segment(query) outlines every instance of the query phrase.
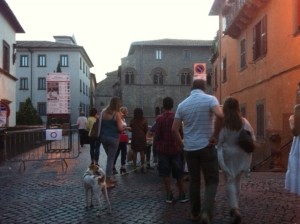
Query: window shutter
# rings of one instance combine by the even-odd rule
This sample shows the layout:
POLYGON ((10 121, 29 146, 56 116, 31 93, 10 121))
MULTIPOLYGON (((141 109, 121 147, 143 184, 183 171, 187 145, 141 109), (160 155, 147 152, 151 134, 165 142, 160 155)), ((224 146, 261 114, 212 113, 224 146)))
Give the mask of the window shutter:
POLYGON ((267 16, 264 16, 262 20, 262 37, 261 35, 262 46, 261 51, 263 52, 261 52, 263 55, 267 53, 267 16))

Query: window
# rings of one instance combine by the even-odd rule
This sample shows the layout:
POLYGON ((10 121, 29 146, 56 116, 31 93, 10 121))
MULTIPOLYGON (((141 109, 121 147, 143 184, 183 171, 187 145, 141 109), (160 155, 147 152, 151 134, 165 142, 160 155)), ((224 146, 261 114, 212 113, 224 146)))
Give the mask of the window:
POLYGON ((241 69, 245 68, 246 64, 246 39, 242 39, 240 43, 240 67, 241 69))
POLYGON ((257 119, 256 123, 257 129, 257 137, 260 138, 264 138, 265 134, 264 133, 265 125, 264 127, 265 121, 264 104, 265 103, 259 102, 256 107, 257 119))
POLYGON ((38 67, 46 67, 46 55, 38 55, 38 67))
POLYGON ((20 67, 28 67, 29 65, 29 60, 28 55, 20 55, 20 67))
POLYGON ((85 94, 85 83, 83 81, 83 94, 85 94))
POLYGON ((20 78, 20 90, 28 90, 28 78, 20 78))
POLYGON ((61 67, 68 67, 69 66, 68 63, 68 55, 61 55, 60 58, 61 67))
POLYGON ((161 72, 162 71, 156 71, 156 72, 153 77, 153 84, 158 85, 162 85, 163 83, 163 76, 161 72))
POLYGON ((38 102, 37 105, 37 110, 39 115, 42 116, 46 116, 46 103, 44 102, 38 102))
POLYGON ((3 69, 8 72, 10 71, 10 48, 9 44, 5 41, 3 41, 3 69))
POLYGON ((189 85, 191 84, 192 74, 188 72, 182 72, 181 75, 181 85, 189 85))
POLYGON ((222 66, 223 76, 223 82, 226 82, 227 80, 227 70, 226 72, 227 68, 227 61, 226 57, 225 57, 222 62, 222 66))
POLYGON ((82 58, 80 56, 80 70, 82 70, 82 58))
POLYGON ((186 49, 184 50, 183 51, 183 60, 186 61, 190 61, 191 57, 191 51, 186 49))
POLYGON ((261 57, 267 53, 267 18, 265 15, 262 20, 257 23, 253 29, 253 60, 256 60, 261 57))
POLYGON ((135 80, 134 73, 132 70, 127 70, 125 74, 125 84, 134 84, 135 80))
POLYGON ((246 105, 244 104, 240 104, 240 108, 241 116, 245 117, 246 119, 247 115, 246 110, 246 105))
POLYGON ((80 80, 80 92, 82 92, 82 80, 80 80))
POLYGON ((38 89, 41 90, 46 90, 46 78, 38 78, 38 89))
POLYGON ((161 60, 162 58, 162 51, 158 49, 159 50, 156 50, 155 56, 156 60, 161 60))
POLYGON ((85 71, 86 67, 85 62, 83 62, 83 72, 85 75, 85 71))

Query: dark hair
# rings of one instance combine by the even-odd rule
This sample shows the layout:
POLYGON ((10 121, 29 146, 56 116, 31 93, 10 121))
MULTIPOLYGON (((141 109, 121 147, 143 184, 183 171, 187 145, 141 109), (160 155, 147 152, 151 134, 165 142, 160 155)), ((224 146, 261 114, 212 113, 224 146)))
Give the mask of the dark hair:
POLYGON ((193 81, 191 90, 192 88, 192 90, 196 89, 200 89, 204 91, 206 90, 206 81, 202 79, 196 79, 194 80, 193 81))
POLYGON ((133 118, 136 119, 142 119, 143 117, 143 110, 140 108, 135 108, 134 110, 134 114, 133 118))
POLYGON ((239 101, 236 98, 232 97, 228 97, 225 101, 223 105, 224 121, 224 126, 229 129, 232 130, 237 130, 241 129, 243 125, 242 118, 240 111, 239 101))
POLYGON ((165 97, 163 100, 163 108, 166 110, 171 110, 173 107, 173 99, 170 97, 165 97))
POLYGON ((89 112, 89 116, 95 116, 98 112, 96 108, 94 107, 92 107, 89 112))

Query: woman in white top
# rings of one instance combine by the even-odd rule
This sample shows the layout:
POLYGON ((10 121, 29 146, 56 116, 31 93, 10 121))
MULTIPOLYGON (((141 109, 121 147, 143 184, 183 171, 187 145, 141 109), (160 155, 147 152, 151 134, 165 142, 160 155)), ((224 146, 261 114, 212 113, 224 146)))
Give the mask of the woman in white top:
POLYGON ((232 218, 232 223, 236 224, 241 223, 241 215, 239 211, 240 180, 241 180, 242 173, 248 173, 249 171, 252 159, 252 153, 248 153, 243 150, 237 143, 239 131, 242 127, 250 132, 252 137, 255 142, 255 136, 252 128, 250 124, 247 119, 243 118, 240 113, 240 108, 238 100, 232 97, 228 97, 225 101, 223 106, 224 120, 222 128, 219 135, 218 146, 217 144, 218 156, 219 164, 225 175, 229 205, 231 210, 230 209, 230 214, 232 218))

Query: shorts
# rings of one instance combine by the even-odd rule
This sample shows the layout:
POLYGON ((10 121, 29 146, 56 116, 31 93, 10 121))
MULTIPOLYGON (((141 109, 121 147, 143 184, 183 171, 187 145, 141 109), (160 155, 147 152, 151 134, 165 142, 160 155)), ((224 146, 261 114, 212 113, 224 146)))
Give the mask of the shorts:
POLYGON ((166 155, 158 153, 158 168, 159 176, 162 177, 169 177, 172 173, 172 177, 176 179, 181 178, 184 174, 184 165, 180 153, 178 153, 174 155, 166 155))

